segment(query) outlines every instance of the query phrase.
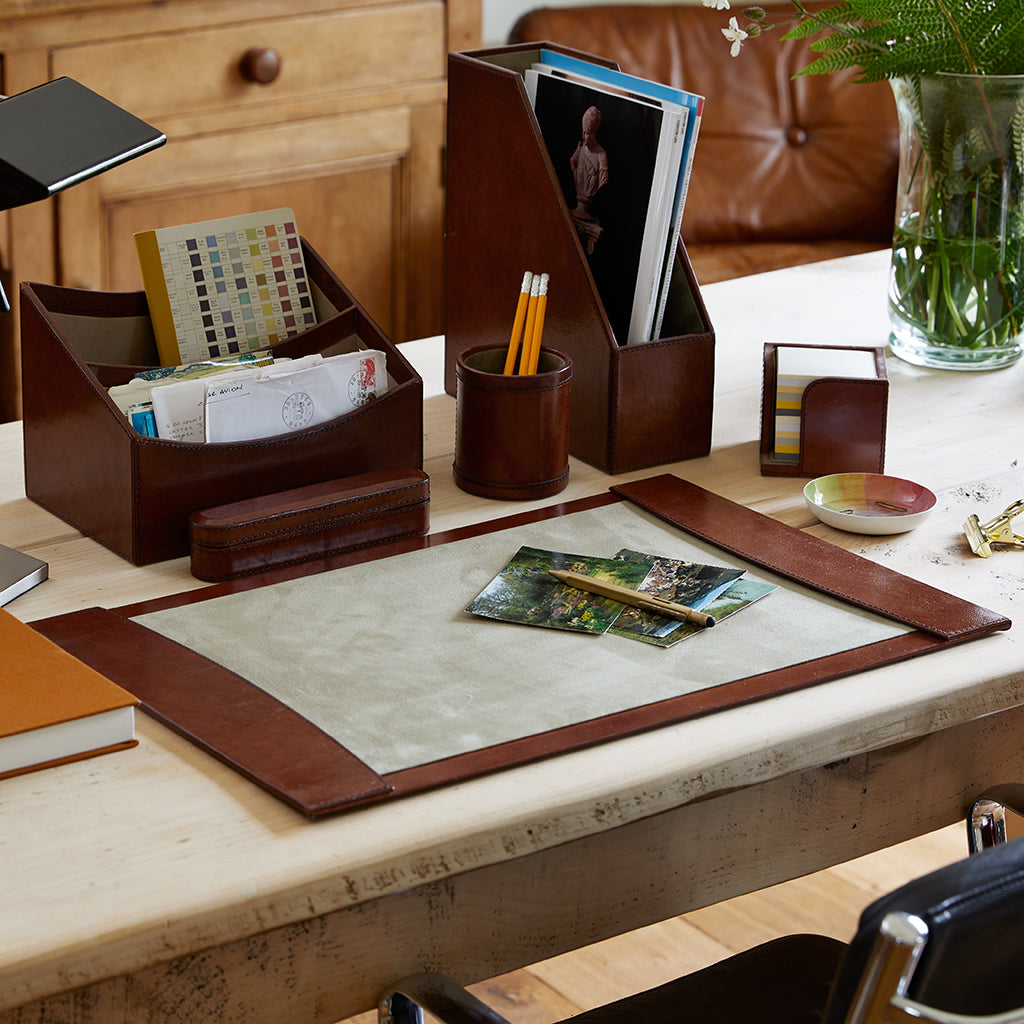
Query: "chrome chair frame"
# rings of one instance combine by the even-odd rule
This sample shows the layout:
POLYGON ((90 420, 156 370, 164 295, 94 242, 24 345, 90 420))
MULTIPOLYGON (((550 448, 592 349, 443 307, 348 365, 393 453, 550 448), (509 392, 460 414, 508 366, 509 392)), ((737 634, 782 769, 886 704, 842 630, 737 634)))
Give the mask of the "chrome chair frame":
MULTIPOLYGON (((914 974, 929 939, 928 925, 914 913, 901 911, 885 914, 844 1018, 829 1012, 829 1019, 841 1019, 847 1024, 1024 1024, 1024 1007, 996 1014, 970 1015, 936 1009, 909 997, 914 974)), ((425 1010, 444 1024, 510 1024, 506 1019, 444 975, 425 973, 405 977, 380 998, 378 1024, 423 1024, 425 1010)), ((1007 842, 1006 809, 1024 815, 1024 784, 1006 784, 987 789, 972 803, 966 818, 970 854, 1007 842)), ((681 1008, 679 1019, 685 1022, 685 1009, 681 1008)))
POLYGON ((1024 1024, 1024 1008, 1000 1014, 980 1016, 945 1012, 908 998, 906 994, 917 963, 928 940, 927 924, 915 915, 899 912, 888 914, 882 921, 879 936, 860 985, 844 1024, 978 1024, 1024 1024))
POLYGON ((425 1010, 447 1024, 510 1024, 507 1020, 446 976, 432 973, 422 973, 404 978, 382 997, 379 1008, 378 1024, 423 1024, 425 1010))
POLYGON ((1007 808, 1019 815, 1024 815, 1024 784, 1009 783, 991 787, 974 800, 969 810, 967 818, 968 844, 971 853, 1005 842, 1007 838, 1005 818, 1007 808))

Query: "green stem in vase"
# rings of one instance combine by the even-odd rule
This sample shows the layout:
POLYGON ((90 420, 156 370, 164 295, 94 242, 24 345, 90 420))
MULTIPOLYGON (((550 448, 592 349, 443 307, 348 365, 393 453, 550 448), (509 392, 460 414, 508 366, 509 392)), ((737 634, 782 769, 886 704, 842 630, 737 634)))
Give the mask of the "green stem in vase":
MULTIPOLYGON (((798 75, 856 72, 854 82, 890 81, 896 96, 900 130, 899 186, 890 278, 890 344, 895 354, 923 365, 973 369, 1008 366, 1023 354, 1021 332, 1024 327, 1024 42, 1024 7, 1019 0, 836 0, 810 10, 803 0, 794 0, 791 13, 751 6, 722 29, 733 55, 779 27, 785 40, 812 40, 813 56, 798 75)), ((701 0, 707 7, 730 8, 728 0, 701 0)))

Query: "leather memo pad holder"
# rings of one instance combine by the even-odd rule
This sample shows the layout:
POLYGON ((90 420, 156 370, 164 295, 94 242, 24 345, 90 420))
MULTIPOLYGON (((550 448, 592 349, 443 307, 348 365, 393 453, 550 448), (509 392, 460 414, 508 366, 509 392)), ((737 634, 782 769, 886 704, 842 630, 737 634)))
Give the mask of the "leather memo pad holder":
POLYGON ((275 355, 293 357, 377 348, 385 353, 390 389, 366 404, 332 420, 287 434, 244 442, 201 444, 138 435, 107 394, 107 389, 159 364, 145 292, 104 293, 39 284, 21 284, 21 303, 26 496, 137 566, 189 554, 189 517, 195 510, 393 466, 422 467, 422 379, 305 239, 302 244, 318 321, 315 326, 271 347, 275 355))
MULTIPOLYGON (((872 347, 876 374, 875 378, 821 377, 807 384, 800 399, 800 444, 796 462, 781 461, 775 454, 776 393, 778 351, 779 347, 804 349, 818 346, 764 344, 761 422, 760 469, 762 475, 815 477, 844 472, 880 474, 884 472, 888 393, 889 388, 884 349, 872 347)), ((838 346, 846 351, 855 346, 838 346)))
MULTIPOLYGON (((33 623, 36 629, 140 698, 143 709, 310 818, 416 792, 820 683, 859 671, 934 652, 1011 627, 1008 619, 862 558, 668 474, 617 486, 608 493, 442 534, 389 544, 120 609, 88 609, 33 623), (704 636, 685 641, 718 644, 726 629, 749 630, 760 615, 774 633, 781 628, 771 600, 812 601, 811 614, 839 614, 849 620, 853 643, 809 658, 782 640, 774 667, 756 668, 766 657, 755 642, 710 650, 710 658, 746 657, 754 669, 711 685, 682 686, 681 676, 700 653, 665 651, 619 638, 593 638, 478 619, 462 611, 481 581, 504 564, 525 531, 536 539, 586 543, 619 539, 623 524, 651 543, 698 545, 709 557, 735 555, 752 571, 767 571, 782 588, 704 636), (368 690, 343 714, 348 739, 329 735, 277 697, 191 648, 143 624, 166 614, 198 617, 205 628, 221 598, 227 627, 237 633, 238 600, 273 632, 273 617, 304 588, 313 587, 315 601, 334 594, 354 620, 303 623, 312 637, 332 636, 331 658, 347 657, 356 643, 370 644, 370 659, 328 692, 333 704, 363 675, 368 690), (544 700, 566 666, 578 675, 582 693, 591 694, 599 677, 606 677, 619 710, 606 714, 567 713, 559 696, 552 701, 564 724, 523 732, 503 742, 478 744, 481 728, 503 728, 522 701, 530 714, 536 710, 527 689, 544 700), (382 587, 419 587, 426 578, 429 592, 417 607, 430 635, 429 649, 408 640, 409 615, 397 630, 377 610, 382 587), (430 755, 440 731, 402 708, 404 687, 427 713, 444 717, 443 733, 468 737, 466 748, 452 756, 430 755), (394 732, 401 743, 414 727, 424 733, 425 756, 395 766, 381 763, 381 734, 394 732), (539 646, 542 664, 520 673, 522 683, 510 698, 502 660, 539 646), (618 676, 631 670, 639 684, 654 676, 665 697, 639 702, 618 676), (447 701, 437 692, 461 672, 474 700, 447 701), (500 713, 479 703, 487 677, 499 683, 500 713), (355 754, 352 716, 366 714, 362 756, 355 754), (865 640, 866 613, 879 630, 884 638, 865 640), (452 651, 472 651, 477 667, 463 665, 452 651), (472 573, 450 572, 473 562, 472 573)), ((285 686, 300 674, 289 661, 285 686)))
MULTIPOLYGON (((678 243, 661 338, 631 346, 617 344, 525 88, 523 72, 540 59, 539 44, 449 54, 448 70, 448 191, 447 220, 448 288, 445 369, 445 390, 454 396, 458 355, 478 346, 507 348, 518 288, 525 270, 550 273, 550 288, 544 323, 543 344, 570 356, 573 368, 569 447, 572 455, 611 474, 707 455, 710 450, 713 402, 715 335, 683 244, 678 243)), ((615 69, 614 62, 545 42, 544 47, 615 69)))

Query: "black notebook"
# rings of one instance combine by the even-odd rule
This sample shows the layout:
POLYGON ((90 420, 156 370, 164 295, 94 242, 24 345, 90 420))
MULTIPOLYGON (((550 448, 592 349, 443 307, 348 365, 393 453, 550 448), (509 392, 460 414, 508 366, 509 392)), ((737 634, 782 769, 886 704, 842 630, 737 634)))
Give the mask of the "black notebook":
POLYGON ((0 545, 0 606, 7 604, 48 577, 48 564, 40 559, 4 545, 0 545))

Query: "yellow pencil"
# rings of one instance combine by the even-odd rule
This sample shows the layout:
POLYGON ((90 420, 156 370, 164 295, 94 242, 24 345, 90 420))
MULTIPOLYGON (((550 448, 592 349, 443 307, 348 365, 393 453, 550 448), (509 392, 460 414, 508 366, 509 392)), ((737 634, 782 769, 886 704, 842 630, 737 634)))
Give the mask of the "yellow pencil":
POLYGON ((523 341, 518 373, 522 375, 530 372, 529 365, 530 353, 537 308, 541 275, 534 273, 531 289, 523 335, 523 341))
POLYGON ((542 272, 540 279, 537 307, 530 347, 530 357, 527 373, 535 374, 538 368, 547 298, 549 275, 542 272))
POLYGON ((714 617, 684 605, 662 599, 654 595, 641 593, 618 585, 578 573, 565 570, 548 570, 549 574, 566 585, 592 593, 636 607, 656 612, 669 617, 707 627, 716 625, 714 617))
POLYGON ((530 271, 525 271, 519 296, 503 372, 506 375, 511 375, 515 366, 516 356, 518 352, 529 300, 533 275, 530 271))

